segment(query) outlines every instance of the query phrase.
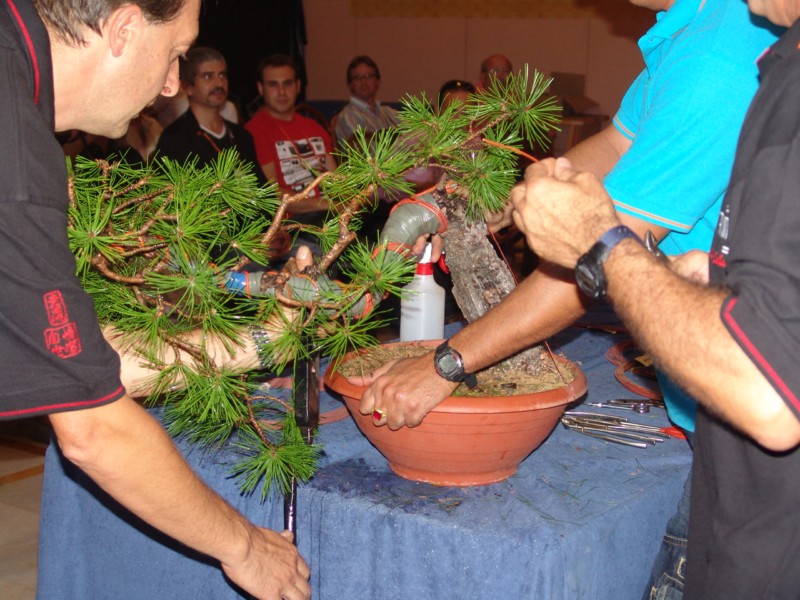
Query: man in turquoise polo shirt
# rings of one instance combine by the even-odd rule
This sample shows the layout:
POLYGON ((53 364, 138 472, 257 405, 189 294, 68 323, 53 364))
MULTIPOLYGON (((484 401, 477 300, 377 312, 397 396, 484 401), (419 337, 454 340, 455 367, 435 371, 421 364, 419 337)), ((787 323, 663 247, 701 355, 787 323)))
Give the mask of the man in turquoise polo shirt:
MULTIPOLYGON (((727 185, 740 127, 758 84, 756 59, 778 36, 766 21, 752 18, 745 2, 734 0, 630 0, 634 4, 658 11, 656 24, 638 41, 646 66, 628 90, 611 125, 566 153, 576 170, 588 171, 603 179, 606 190, 613 199, 621 221, 643 237, 648 230, 654 234, 667 255, 710 247, 721 200, 727 185)), ((576 287, 573 272, 545 262, 494 309, 453 336, 446 350, 460 354, 464 373, 445 379, 436 368, 434 353, 400 362, 380 372, 361 400, 361 412, 387 415, 375 424, 387 423, 392 428, 417 425, 434 406, 447 397, 467 374, 486 367, 563 329, 582 315, 588 307, 576 287)), ((688 484, 678 511, 669 522, 664 544, 645 595, 671 593, 670 599, 681 596, 688 515, 688 484)), ((671 419, 690 434, 693 430, 695 403, 663 377, 661 383, 671 419)))

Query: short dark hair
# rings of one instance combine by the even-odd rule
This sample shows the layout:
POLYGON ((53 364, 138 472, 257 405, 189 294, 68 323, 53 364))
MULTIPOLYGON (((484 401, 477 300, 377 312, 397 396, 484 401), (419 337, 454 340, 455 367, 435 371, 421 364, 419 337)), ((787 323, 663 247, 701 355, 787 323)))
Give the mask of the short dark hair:
POLYGON ((359 55, 352 59, 348 65, 346 74, 348 84, 352 81, 351 74, 354 69, 362 64, 368 66, 374 70, 377 79, 380 80, 381 78, 379 69, 375 61, 368 56, 364 55, 359 55))
POLYGON ((191 48, 180 61, 179 66, 179 72, 180 80, 186 83, 193 84, 198 71, 198 66, 203 63, 213 61, 219 61, 226 62, 222 53, 214 48, 201 46, 191 48))
POLYGON ((441 107, 443 99, 448 92, 457 91, 461 90, 471 94, 476 92, 475 86, 471 82, 455 79, 453 80, 449 80, 442 85, 438 93, 437 101, 437 105, 441 107))
POLYGON ((77 47, 85 44, 84 29, 88 28, 99 34, 103 23, 116 10, 126 4, 134 4, 140 8, 148 21, 155 23, 165 23, 175 19, 187 0, 33 0, 36 10, 51 31, 64 42, 77 47))
POLYGON ((289 67, 293 69, 296 78, 298 78, 298 69, 297 64, 293 57, 286 54, 271 54, 261 59, 257 68, 257 81, 263 81, 263 73, 266 68, 271 67, 289 67))

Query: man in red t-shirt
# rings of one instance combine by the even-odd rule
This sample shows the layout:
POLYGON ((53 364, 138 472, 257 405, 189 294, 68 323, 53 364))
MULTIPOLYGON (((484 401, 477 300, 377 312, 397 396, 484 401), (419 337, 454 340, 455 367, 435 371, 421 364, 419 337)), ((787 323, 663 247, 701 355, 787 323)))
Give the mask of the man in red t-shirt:
MULTIPOLYGON (((318 173, 337 168, 331 153, 332 144, 329 133, 318 123, 295 112, 295 103, 301 87, 294 61, 290 56, 275 54, 262 60, 258 70, 259 76, 258 89, 263 99, 263 107, 244 125, 254 138, 258 160, 267 178, 278 182, 282 194, 296 194, 303 191, 314 179, 318 173)), ((318 189, 314 189, 306 199, 292 205, 292 212, 296 214, 316 213, 328 209, 328 202, 320 196, 318 189)))

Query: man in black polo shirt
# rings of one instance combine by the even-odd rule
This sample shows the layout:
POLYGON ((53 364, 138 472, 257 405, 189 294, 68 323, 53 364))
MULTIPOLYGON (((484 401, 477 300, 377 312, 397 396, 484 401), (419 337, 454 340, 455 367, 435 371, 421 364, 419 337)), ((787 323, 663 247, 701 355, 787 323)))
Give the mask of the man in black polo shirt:
POLYGON ((189 109, 161 132, 157 147, 158 154, 183 163, 188 158, 197 158, 201 166, 210 163, 224 149, 235 148, 241 157, 253 165, 253 172, 262 184, 266 184, 267 180, 258 164, 252 136, 241 126, 223 118, 222 111, 228 98, 228 76, 226 60, 218 50, 208 47, 193 47, 180 62, 180 80, 189 102, 189 109))
MULTIPOLYGON (((3 142, 0 151, 0 355, 0 419, 48 414, 64 456, 82 468, 98 485, 143 520, 190 547, 218 560, 226 574, 246 591, 261 598, 309 598, 308 569, 289 540, 292 536, 253 526, 194 475, 159 424, 128 395, 125 388, 143 374, 137 360, 120 360, 100 331, 92 302, 74 275, 75 263, 68 244, 66 215, 68 203, 65 157, 52 132, 76 129, 115 138, 124 134, 131 119, 160 94, 171 96, 177 89, 177 58, 190 47, 197 34, 200 0, 33 0, 0 0, 0 89, 4 109, 0 113, 3 142)), ((249 339, 236 358, 241 368, 258 364, 253 342, 249 339)))
MULTIPOLYGON (((225 149, 235 148, 240 157, 251 165, 251 170, 262 186, 269 182, 259 165, 252 136, 244 127, 223 118, 222 113, 228 98, 228 84, 227 65, 223 56, 218 50, 208 47, 196 47, 189 50, 180 62, 180 80, 189 102, 189 108, 162 132, 156 148, 157 154, 183 163, 188 159, 197 159, 199 167, 211 162, 225 149)), ((290 249, 291 239, 284 229, 273 240, 271 247, 271 259, 277 259, 290 249)))
POLYGON ((795 599, 800 597, 800 325, 800 109, 800 3, 795 0, 749 0, 751 11, 790 28, 759 61, 761 85, 742 128, 733 169, 710 254, 690 253, 665 266, 649 254, 637 238, 621 227, 602 185, 591 175, 574 171, 565 159, 545 161, 528 169, 525 184, 514 191, 515 220, 539 255, 575 270, 582 289, 608 296, 616 310, 655 361, 702 404, 696 429, 685 599, 795 599))

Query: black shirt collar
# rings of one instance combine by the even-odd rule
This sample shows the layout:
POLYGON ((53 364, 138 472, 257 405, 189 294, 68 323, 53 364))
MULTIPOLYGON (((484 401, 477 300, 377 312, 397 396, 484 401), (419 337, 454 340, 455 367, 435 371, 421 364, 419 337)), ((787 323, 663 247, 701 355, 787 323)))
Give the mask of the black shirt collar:
POLYGON ((45 118, 51 129, 55 127, 53 81, 51 53, 49 35, 42 21, 30 0, 0 0, 8 14, 10 20, 13 24, 17 33, 19 46, 26 54, 28 61, 28 75, 32 98, 41 114, 45 118))
POLYGON ((758 61, 759 72, 762 79, 767 72, 776 64, 783 59, 793 56, 800 50, 800 18, 791 27, 784 32, 781 36, 762 56, 758 61))

